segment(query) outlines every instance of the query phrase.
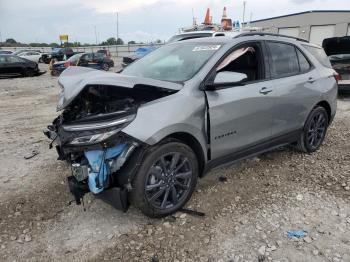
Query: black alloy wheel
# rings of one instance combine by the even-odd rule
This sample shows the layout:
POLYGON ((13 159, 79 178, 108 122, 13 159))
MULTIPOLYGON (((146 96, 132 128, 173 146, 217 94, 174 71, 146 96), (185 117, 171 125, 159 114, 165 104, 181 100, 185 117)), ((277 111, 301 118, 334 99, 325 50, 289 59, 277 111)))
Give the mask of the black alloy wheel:
POLYGON ((173 152, 161 156, 150 169, 147 176, 145 188, 147 200, 154 208, 163 209, 172 208, 178 204, 190 189, 193 172, 191 166, 187 157, 178 152, 173 152))
POLYGON ((329 119, 327 111, 322 106, 317 106, 312 110, 307 119, 302 133, 297 143, 297 148, 298 150, 306 153, 310 153, 314 152, 319 149, 326 135, 327 130, 329 123, 329 119))
POLYGON ((327 125, 327 121, 326 117, 323 113, 322 111, 315 113, 310 123, 308 132, 307 133, 307 142, 309 147, 313 149, 318 148, 323 140, 326 131, 327 125))
POLYGON ((171 141, 157 145, 151 148, 146 155, 139 169, 133 182, 133 189, 130 194, 132 204, 140 208, 145 215, 152 217, 163 217, 172 214, 185 205, 191 196, 195 188, 198 176, 198 164, 196 156, 190 147, 180 142, 171 140, 171 141))

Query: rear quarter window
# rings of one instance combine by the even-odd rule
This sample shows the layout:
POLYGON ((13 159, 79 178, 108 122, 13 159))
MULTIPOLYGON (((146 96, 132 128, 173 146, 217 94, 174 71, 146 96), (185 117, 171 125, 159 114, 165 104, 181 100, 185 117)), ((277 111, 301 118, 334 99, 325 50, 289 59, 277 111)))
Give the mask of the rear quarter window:
POLYGON ((303 73, 309 71, 311 69, 311 65, 307 59, 302 52, 298 49, 297 48, 298 61, 299 59, 300 72, 303 73))
POLYGON ((328 57, 325 52, 322 48, 307 45, 303 45, 303 47, 309 51, 323 66, 330 68, 332 68, 332 66, 328 57))

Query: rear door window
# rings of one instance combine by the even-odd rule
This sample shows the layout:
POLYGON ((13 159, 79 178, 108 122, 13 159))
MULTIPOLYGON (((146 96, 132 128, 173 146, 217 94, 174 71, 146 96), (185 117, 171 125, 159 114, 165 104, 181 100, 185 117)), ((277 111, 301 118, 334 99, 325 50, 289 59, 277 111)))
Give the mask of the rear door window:
POLYGON ((325 52, 322 48, 307 45, 303 45, 303 47, 307 49, 323 66, 330 68, 332 68, 332 66, 328 57, 325 52))
POLYGON ((299 72, 299 64, 297 54, 294 46, 293 45, 277 42, 267 42, 267 46, 269 50, 270 54, 271 63, 270 68, 272 78, 278 78, 285 77, 298 74, 299 72))
POLYGON ((102 53, 94 53, 94 60, 97 61, 102 61, 104 57, 104 54, 102 53))

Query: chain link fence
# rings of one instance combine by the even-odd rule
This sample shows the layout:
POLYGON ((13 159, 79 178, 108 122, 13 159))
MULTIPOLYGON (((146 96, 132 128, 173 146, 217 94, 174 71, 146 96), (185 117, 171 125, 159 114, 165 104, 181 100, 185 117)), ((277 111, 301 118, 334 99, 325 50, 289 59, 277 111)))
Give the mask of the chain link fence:
MULTIPOLYGON (((72 47, 73 51, 76 52, 96 52, 99 50, 104 49, 109 51, 112 57, 116 58, 120 58, 127 55, 134 54, 137 49, 139 48, 143 48, 158 47, 164 44, 132 44, 130 45, 120 45, 98 46, 92 46, 76 47, 72 47)), ((49 53, 53 50, 52 49, 51 47, 0 47, 0 50, 9 50, 13 51, 22 50, 38 50, 44 53, 49 53)))

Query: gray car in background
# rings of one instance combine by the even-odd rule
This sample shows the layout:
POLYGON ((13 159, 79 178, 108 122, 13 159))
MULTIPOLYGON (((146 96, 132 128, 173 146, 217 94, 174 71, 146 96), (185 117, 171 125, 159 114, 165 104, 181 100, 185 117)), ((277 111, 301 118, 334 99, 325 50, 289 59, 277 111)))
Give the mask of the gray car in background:
POLYGON ((161 47, 128 67, 120 75, 85 68, 71 67, 64 71, 59 79, 62 90, 57 108, 63 113, 44 131, 56 147, 60 159, 68 161, 72 167, 72 176, 68 178, 69 186, 78 204, 86 193, 90 192, 108 201, 116 207, 126 210, 130 203, 140 208, 143 213, 151 217, 159 217, 171 214, 182 208, 192 195, 198 179, 216 167, 253 156, 280 146, 292 144, 302 152, 312 153, 320 147, 336 112, 337 85, 335 74, 322 48, 298 39, 262 33, 247 33, 234 37, 202 38, 172 43, 161 47))

